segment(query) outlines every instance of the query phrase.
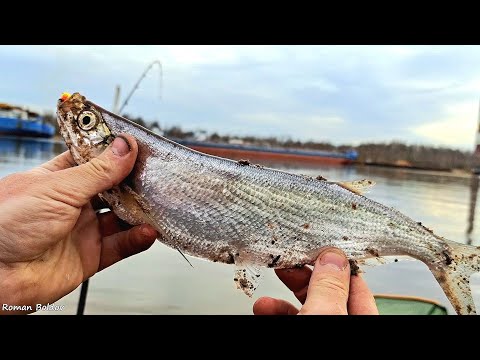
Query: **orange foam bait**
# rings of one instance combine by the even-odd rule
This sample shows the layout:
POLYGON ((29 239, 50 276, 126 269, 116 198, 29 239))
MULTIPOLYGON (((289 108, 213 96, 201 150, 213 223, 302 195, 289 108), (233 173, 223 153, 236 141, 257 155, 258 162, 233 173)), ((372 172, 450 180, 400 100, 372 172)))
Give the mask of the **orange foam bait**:
POLYGON ((68 99, 71 95, 70 93, 64 92, 63 92, 60 98, 62 102, 68 99))

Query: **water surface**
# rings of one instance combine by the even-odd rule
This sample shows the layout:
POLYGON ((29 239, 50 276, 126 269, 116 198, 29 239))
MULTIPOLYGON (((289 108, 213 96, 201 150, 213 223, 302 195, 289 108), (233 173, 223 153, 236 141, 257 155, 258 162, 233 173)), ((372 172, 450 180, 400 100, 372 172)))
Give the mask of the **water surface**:
MULTIPOLYGON (((194 269, 190 267, 178 252, 156 242, 148 251, 129 258, 95 275, 90 281, 85 314, 252 314, 252 305, 257 298, 263 295, 284 298, 298 305, 297 300, 277 278, 271 269, 265 269, 263 281, 251 300, 236 289, 233 280, 233 265, 213 263, 189 257, 194 269)), ((281 169, 307 175, 321 175, 330 180, 351 180, 367 178, 374 180, 378 183, 367 196, 388 206, 394 207, 417 221, 434 230, 437 234, 454 241, 479 245, 478 237, 479 233, 472 218, 476 209, 478 182, 471 178, 434 173, 370 167, 330 167, 302 168, 291 166, 287 169, 283 165, 281 169), (472 230, 469 236, 465 233, 470 226, 472 230)), ((454 312, 440 287, 426 266, 417 260, 390 264, 368 269, 364 276, 373 292, 420 296, 436 300, 448 307, 449 311, 454 312)), ((50 159, 66 149, 62 143, 56 143, 49 140, 25 140, 0 138, 0 178, 14 172, 27 170, 50 159)), ((41 312, 37 314, 75 314, 79 296, 79 288, 57 302, 56 305, 65 305, 62 312, 41 312)), ((480 304, 480 275, 475 275, 472 286, 477 308, 480 304)))

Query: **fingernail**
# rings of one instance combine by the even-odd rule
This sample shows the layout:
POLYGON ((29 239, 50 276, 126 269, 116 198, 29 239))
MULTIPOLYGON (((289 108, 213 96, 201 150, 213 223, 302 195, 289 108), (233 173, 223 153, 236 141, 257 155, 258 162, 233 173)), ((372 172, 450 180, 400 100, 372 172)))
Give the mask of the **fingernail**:
POLYGON ((112 151, 115 155, 119 156, 123 156, 129 153, 130 149, 130 147, 126 139, 120 136, 117 136, 114 141, 112 145, 112 151))
POLYGON ((323 265, 328 265, 337 270, 343 270, 347 267, 348 261, 344 256, 336 252, 332 251, 328 251, 322 255, 319 264, 325 266, 323 265))

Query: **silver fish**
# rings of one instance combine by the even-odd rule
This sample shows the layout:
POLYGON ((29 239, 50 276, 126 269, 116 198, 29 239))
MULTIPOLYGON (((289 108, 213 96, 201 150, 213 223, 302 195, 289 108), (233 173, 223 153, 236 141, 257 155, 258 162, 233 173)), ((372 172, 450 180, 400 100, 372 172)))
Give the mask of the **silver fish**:
POLYGON ((330 182, 324 179, 307 177, 212 156, 195 151, 162 137, 89 101, 77 92, 68 98, 58 100, 57 117, 61 133, 75 160, 79 164, 87 162, 99 155, 119 133, 127 133, 137 138, 139 153, 136 164, 129 178, 118 186, 101 194, 118 216, 130 224, 149 223, 159 231, 161 242, 188 255, 216 262, 235 264, 234 279, 238 288, 251 297, 259 282, 261 267, 280 268, 292 268, 314 263, 321 249, 326 246, 337 247, 344 251, 350 260, 363 264, 401 258, 405 256, 420 260, 428 266, 458 314, 476 314, 469 284, 470 276, 480 270, 480 249, 448 240, 436 235, 429 229, 399 212, 361 195, 360 191, 373 183, 367 180, 347 183, 330 182))

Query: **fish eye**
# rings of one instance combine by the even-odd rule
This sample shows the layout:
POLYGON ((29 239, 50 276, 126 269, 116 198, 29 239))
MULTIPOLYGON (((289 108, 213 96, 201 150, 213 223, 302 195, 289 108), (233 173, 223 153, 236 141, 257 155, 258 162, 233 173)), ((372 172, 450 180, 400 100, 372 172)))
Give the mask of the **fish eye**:
POLYGON ((84 130, 90 130, 96 126, 98 122, 97 121, 97 117, 93 112, 89 111, 84 111, 78 115, 77 122, 79 127, 84 130))

